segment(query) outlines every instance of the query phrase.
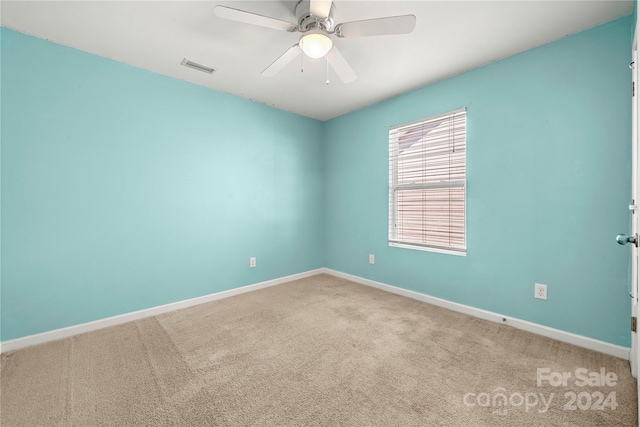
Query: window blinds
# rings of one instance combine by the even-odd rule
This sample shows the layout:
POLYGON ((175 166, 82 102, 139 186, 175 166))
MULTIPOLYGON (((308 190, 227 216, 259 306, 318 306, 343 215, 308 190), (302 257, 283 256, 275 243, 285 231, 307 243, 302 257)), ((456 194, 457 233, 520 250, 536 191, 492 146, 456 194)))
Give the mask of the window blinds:
POLYGON ((392 127, 389 131, 389 181, 389 241, 391 245, 408 245, 466 252, 465 229, 466 142, 466 109, 461 109, 421 121, 392 127))

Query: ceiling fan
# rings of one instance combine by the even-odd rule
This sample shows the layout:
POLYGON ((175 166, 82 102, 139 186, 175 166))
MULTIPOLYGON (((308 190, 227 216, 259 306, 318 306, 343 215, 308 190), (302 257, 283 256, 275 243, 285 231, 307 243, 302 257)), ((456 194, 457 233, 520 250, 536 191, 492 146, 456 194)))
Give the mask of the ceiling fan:
POLYGON ((402 34, 409 34, 415 29, 416 17, 410 14, 341 23, 334 25, 335 6, 331 0, 301 0, 296 4, 295 13, 298 23, 292 23, 250 12, 219 5, 214 8, 214 12, 218 17, 234 21, 246 23, 289 32, 299 32, 303 34, 298 42, 287 50, 260 74, 264 76, 274 76, 302 52, 312 58, 320 58, 324 57, 345 84, 351 82, 358 77, 332 41, 331 36, 342 38, 402 34))

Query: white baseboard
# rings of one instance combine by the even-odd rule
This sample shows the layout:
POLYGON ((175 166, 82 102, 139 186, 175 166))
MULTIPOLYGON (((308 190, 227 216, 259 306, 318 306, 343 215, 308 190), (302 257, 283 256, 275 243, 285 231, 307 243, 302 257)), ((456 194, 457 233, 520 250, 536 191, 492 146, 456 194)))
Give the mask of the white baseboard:
POLYGON ((297 274, 190 299, 167 304, 77 325, 6 341, 0 343, 0 353, 19 349, 60 339, 161 314, 261 289, 320 274, 325 273, 357 283, 459 312, 490 321, 507 325, 553 339, 607 354, 627 360, 630 358, 630 348, 616 345, 515 318, 457 303, 349 274, 326 268, 321 268, 297 274))
POLYGON ((167 304, 85 323, 5 341, 0 344, 0 353, 11 351, 60 339, 125 323, 148 317, 221 299, 277 285, 323 273, 324 269, 318 269, 279 278, 241 287, 190 299, 167 304))
POLYGON ((325 268, 324 272, 331 275, 364 285, 372 287, 455 311, 493 322, 504 324, 523 330, 560 341, 614 356, 626 360, 630 359, 630 348, 617 345, 575 334, 556 329, 519 319, 480 309, 397 287, 341 272, 325 268))

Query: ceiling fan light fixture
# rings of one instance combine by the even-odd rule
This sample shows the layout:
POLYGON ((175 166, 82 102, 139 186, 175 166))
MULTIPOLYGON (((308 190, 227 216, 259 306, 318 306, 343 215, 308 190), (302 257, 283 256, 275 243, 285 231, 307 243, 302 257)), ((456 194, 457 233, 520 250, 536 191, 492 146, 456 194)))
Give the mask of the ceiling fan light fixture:
POLYGON ((302 36, 299 43, 301 50, 308 56, 312 58, 320 58, 325 56, 333 47, 333 42, 326 34, 319 32, 311 32, 302 36))

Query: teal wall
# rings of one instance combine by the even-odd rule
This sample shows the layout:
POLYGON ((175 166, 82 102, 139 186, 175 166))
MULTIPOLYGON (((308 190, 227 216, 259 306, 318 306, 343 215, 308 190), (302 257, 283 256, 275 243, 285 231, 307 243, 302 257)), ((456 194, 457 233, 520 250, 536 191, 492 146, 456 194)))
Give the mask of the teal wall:
POLYGON ((616 344, 630 346, 630 248, 616 245, 615 235, 630 232, 631 148, 630 60, 631 56, 630 16, 440 82, 327 122, 324 129, 326 184, 325 267, 616 344), (389 247, 387 243, 388 197, 388 127, 467 106, 468 110, 467 257, 389 247), (548 284, 548 301, 533 299, 534 282, 548 284), (368 253, 376 254, 376 265, 368 265, 368 253))
POLYGON ((617 344, 630 346, 630 250, 615 243, 615 234, 630 231, 629 201, 631 172, 630 63, 630 16, 323 123, 284 112, 2 28, 1 158, 2 214, 1 340, 7 340, 322 267, 326 267, 617 344), (468 253, 466 257, 387 247, 388 127, 462 107, 468 107, 468 253), (533 299, 533 282, 549 285, 549 301, 533 299), (257 256, 258 268, 248 269, 248 257, 257 256), (376 265, 368 265, 368 253, 376 254, 376 265))
POLYGON ((637 23, 637 12, 638 14, 637 6, 638 0, 634 0, 633 12, 632 13, 631 18, 632 20, 631 27, 632 41, 633 39, 633 35, 635 32, 636 27, 637 23))
POLYGON ((7 340, 250 284, 322 267, 322 123, 2 28, 2 117, 2 281, 1 340, 7 340), (257 256, 257 269, 248 268, 249 256, 257 256))

